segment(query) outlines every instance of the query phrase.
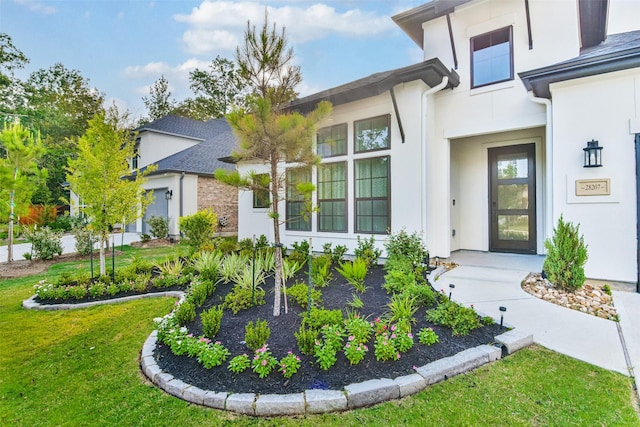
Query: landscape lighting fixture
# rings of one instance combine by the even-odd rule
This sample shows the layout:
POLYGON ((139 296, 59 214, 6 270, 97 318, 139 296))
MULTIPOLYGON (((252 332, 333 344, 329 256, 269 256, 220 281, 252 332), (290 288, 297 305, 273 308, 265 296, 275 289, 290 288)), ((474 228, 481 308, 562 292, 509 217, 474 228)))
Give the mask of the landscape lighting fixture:
POLYGON ((500 326, 501 330, 503 327, 503 323, 504 313, 506 312, 507 308, 503 306, 501 306, 500 305, 499 310, 501 313, 500 326))
POLYGON ((451 300, 452 292, 455 287, 455 285, 454 284, 450 284, 449 286, 450 290, 449 296, 449 300, 451 300))

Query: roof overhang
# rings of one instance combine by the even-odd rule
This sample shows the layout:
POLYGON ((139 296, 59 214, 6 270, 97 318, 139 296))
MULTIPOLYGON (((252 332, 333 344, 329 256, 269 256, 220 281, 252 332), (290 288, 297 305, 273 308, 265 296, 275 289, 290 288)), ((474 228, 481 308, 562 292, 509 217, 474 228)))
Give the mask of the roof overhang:
POLYGON ((633 68, 640 67, 640 47, 635 48, 596 57, 579 58, 553 65, 525 72, 519 73, 519 76, 528 91, 533 91, 535 96, 544 98, 551 99, 550 85, 554 83, 565 81, 633 68))
POLYGON ((336 106, 372 97, 388 91, 399 84, 413 81, 421 80, 431 88, 441 83, 444 77, 448 77, 447 89, 458 86, 460 79, 458 74, 453 70, 448 69, 437 57, 423 62, 409 66, 389 71, 374 74, 370 76, 293 101, 285 108, 305 114, 313 110, 320 101, 326 100, 336 106))
POLYGON ((434 0, 425 4, 393 16, 392 19, 420 48, 423 48, 424 36, 422 27, 423 23, 454 12, 455 8, 473 0, 434 0))

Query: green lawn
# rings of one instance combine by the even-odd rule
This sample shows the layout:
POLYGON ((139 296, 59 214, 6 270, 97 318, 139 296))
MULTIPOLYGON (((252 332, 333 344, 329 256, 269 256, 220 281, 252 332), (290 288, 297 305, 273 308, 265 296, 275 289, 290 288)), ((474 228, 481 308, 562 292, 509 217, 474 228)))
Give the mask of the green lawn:
MULTIPOLYGON (((631 381, 627 378, 535 346, 466 375, 459 376, 431 387, 415 396, 365 409, 336 414, 298 418, 256 419, 192 405, 168 395, 151 385, 140 372, 138 358, 142 344, 153 328, 152 319, 167 313, 175 303, 169 298, 148 299, 106 306, 60 312, 27 311, 21 308, 21 301, 31 296, 37 280, 67 271, 88 267, 88 262, 57 264, 46 274, 25 278, 0 281, 0 426, 78 426, 91 425, 150 426, 252 425, 265 426, 361 426, 434 425, 489 426, 520 425, 524 426, 579 425, 635 426, 640 424, 635 411, 631 381)), ((117 265, 136 253, 147 258, 163 260, 175 247, 144 250, 126 248, 125 254, 118 258, 117 265)))

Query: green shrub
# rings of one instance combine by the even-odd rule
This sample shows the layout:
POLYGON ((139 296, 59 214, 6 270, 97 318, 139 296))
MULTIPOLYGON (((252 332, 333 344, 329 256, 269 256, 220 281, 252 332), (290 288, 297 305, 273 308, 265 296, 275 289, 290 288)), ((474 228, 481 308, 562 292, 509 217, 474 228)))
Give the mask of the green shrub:
POLYGON ((152 236, 159 239, 163 239, 168 236, 169 228, 169 219, 162 216, 151 215, 147 222, 150 228, 149 231, 152 236))
POLYGON ((92 238, 91 233, 87 228, 83 227, 75 227, 71 230, 75 238, 75 248, 79 255, 89 255, 92 250, 92 245, 94 241, 92 238))
POLYGON ((543 268, 550 282, 559 288, 571 291, 579 289, 583 285, 585 280, 584 267, 588 257, 587 252, 587 247, 584 242, 584 238, 579 233, 579 225, 574 226, 571 222, 564 222, 562 214, 559 219, 552 238, 545 240, 545 246, 547 253, 544 263, 543 268))
POLYGON ((409 322, 415 321, 413 317, 418 308, 416 303, 416 299, 410 295, 402 293, 404 294, 392 294, 391 300, 388 304, 388 307, 391 312, 391 321, 402 322, 402 321, 409 322))
POLYGON ((210 338, 214 338, 219 331, 223 314, 223 308, 220 304, 220 306, 213 307, 208 310, 202 311, 201 315, 200 315, 203 328, 203 332, 206 337, 210 338))
POLYGON ((429 346, 439 342, 439 338, 436 332, 431 328, 422 328, 418 333, 418 339, 420 343, 429 346))
POLYGON ((390 270, 385 276, 385 282, 382 287, 389 293, 401 293, 407 288, 412 286, 416 286, 416 282, 415 277, 412 273, 407 273, 406 271, 398 270, 390 270))
POLYGON ((191 248, 193 252, 199 251, 201 247, 208 243, 210 244, 214 238, 217 224, 217 216, 212 209, 204 209, 192 215, 184 217, 181 217, 179 221, 180 229, 186 238, 186 242, 191 248))
MULTIPOLYGON (((308 305, 309 295, 309 289, 307 285, 303 283, 297 283, 292 286, 287 288, 287 296, 293 299, 297 303, 304 309, 306 309, 308 305)), ((322 294, 320 290, 316 289, 312 289, 311 294, 312 306, 319 305, 322 303, 322 294)))
POLYGON ((382 253, 382 251, 375 246, 375 239, 372 235, 369 239, 363 239, 359 236, 357 236, 357 246, 354 251, 355 256, 366 260, 370 266, 377 265, 378 260, 382 253))
POLYGON ((107 290, 107 286, 106 284, 99 281, 98 281, 89 286, 89 295, 94 298, 96 298, 101 297, 105 295, 107 290))
POLYGON ((179 325, 184 326, 194 320, 196 315, 195 306, 193 303, 188 300, 184 300, 175 310, 174 317, 179 325))
POLYGON ((236 241, 225 239, 219 241, 216 246, 217 250, 224 254, 229 254, 234 252, 238 250, 239 247, 236 241))
MULTIPOLYGON (((244 310, 254 306, 252 296, 252 292, 251 288, 247 288, 240 285, 235 285, 232 290, 225 296, 224 307, 230 310, 235 314, 242 310, 244 310)), ((265 305, 265 290, 258 288, 255 291, 255 295, 256 305, 265 305)))
POLYGON ((190 261, 191 266, 197 271, 200 278, 214 282, 217 281, 220 268, 222 264, 223 258, 222 254, 218 252, 199 251, 190 261))
POLYGON ((422 264, 428 257, 428 253, 425 247, 421 236, 416 232, 409 234, 403 229, 397 233, 390 234, 384 244, 387 252, 387 259, 403 259, 409 261, 414 268, 422 264))
POLYGON ((433 309, 427 311, 427 320, 439 325, 450 327, 454 336, 466 336, 473 330, 482 326, 479 317, 473 308, 465 307, 453 301, 445 300, 440 303, 437 308, 433 309))
POLYGON ((303 316, 303 323, 305 326, 319 330, 322 326, 327 325, 338 325, 342 324, 343 320, 343 316, 342 311, 338 309, 334 310, 330 310, 315 308, 311 308, 310 313, 305 313, 303 316))
POLYGON ((61 255, 63 250, 61 243, 62 232, 52 231, 49 227, 42 227, 31 229, 25 229, 25 236, 32 242, 32 253, 35 258, 44 260, 51 259, 56 255, 61 255))
POLYGON ((332 279, 331 266, 331 258, 325 255, 312 258, 311 273, 313 282, 316 286, 321 287, 325 287, 329 285, 332 279))
POLYGON ((197 308, 203 305, 209 295, 209 288, 207 283, 203 281, 199 281, 195 280, 191 285, 188 291, 188 295, 187 299, 193 303, 197 308))
POLYGON ((263 234, 262 233, 256 241, 255 244, 256 249, 264 249, 270 247, 270 244, 266 235, 263 234))
POLYGON ((414 298, 417 304, 424 306, 430 306, 435 304, 437 299, 437 295, 435 291, 428 285, 413 284, 405 288, 402 293, 410 296, 414 298))
POLYGON ((368 261, 362 258, 357 258, 353 261, 346 261, 340 264, 340 267, 335 269, 358 291, 362 293, 365 292, 365 279, 368 269, 368 261))
POLYGON ((253 321, 248 322, 245 326, 245 341, 248 348, 252 350, 257 350, 265 345, 270 336, 270 328, 266 320, 257 319, 254 325, 253 321))
POLYGON ((238 249, 242 252, 249 252, 253 251, 254 245, 253 240, 250 238, 245 238, 238 241, 238 249))
POLYGON ((317 339, 319 334, 319 330, 308 326, 303 323, 300 327, 298 331, 294 333, 298 346, 299 350, 304 354, 309 355, 313 355, 314 351, 315 343, 317 339))

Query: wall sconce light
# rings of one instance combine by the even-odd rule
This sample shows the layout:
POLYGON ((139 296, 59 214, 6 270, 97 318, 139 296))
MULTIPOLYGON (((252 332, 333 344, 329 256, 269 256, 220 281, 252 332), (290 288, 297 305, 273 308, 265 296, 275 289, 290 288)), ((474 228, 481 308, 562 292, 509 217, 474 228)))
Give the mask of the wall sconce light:
POLYGON ((584 168, 598 167, 602 167, 602 161, 601 152, 603 147, 599 146, 598 141, 592 140, 587 143, 587 147, 583 148, 584 154, 584 168))
POLYGON ((172 190, 168 190, 165 192, 165 196, 166 200, 171 200, 172 196, 172 190))

